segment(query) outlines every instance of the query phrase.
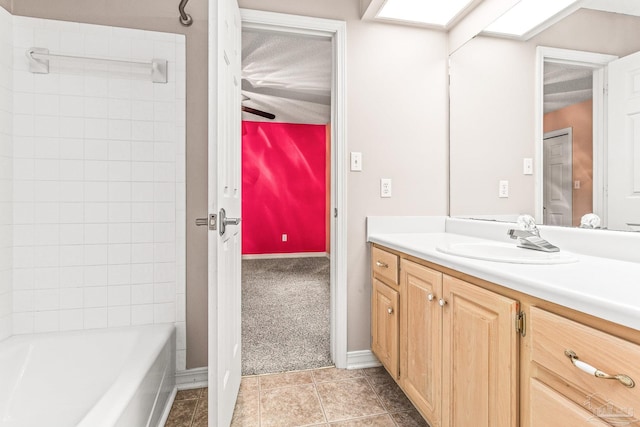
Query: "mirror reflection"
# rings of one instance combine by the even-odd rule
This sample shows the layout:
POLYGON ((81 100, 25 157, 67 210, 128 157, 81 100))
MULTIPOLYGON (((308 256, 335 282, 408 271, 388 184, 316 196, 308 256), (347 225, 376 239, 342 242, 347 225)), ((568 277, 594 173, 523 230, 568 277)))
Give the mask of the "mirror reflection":
MULTIPOLYGON (((598 1, 598 10, 582 7, 525 41, 479 34, 450 56, 450 184, 450 212, 452 216, 513 220, 520 214, 534 215, 538 223, 566 226, 579 226, 584 215, 594 213, 600 218, 599 227, 620 230, 640 230, 640 136, 634 133, 636 128, 640 131, 640 101, 633 101, 637 91, 640 96, 640 78, 632 73, 640 67, 640 37, 640 16, 640 8, 634 11, 629 1, 598 1)), ((588 216, 588 227, 596 223, 588 216)))

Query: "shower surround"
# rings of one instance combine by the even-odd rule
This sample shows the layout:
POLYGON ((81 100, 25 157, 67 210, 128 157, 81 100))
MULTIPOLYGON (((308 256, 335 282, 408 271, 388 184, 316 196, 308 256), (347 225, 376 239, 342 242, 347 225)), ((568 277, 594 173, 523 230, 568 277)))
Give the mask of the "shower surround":
POLYGON ((0 253, 11 255, 0 259, 0 339, 19 334, 163 323, 176 324, 176 368, 185 369, 185 38, 179 35, 13 16, 0 8, 0 77, 0 99, 0 210, 0 253), (31 47, 46 48, 53 54, 145 61, 157 58, 168 60, 168 83, 153 83, 140 75, 105 66, 51 61, 49 74, 31 74, 25 52, 31 47))

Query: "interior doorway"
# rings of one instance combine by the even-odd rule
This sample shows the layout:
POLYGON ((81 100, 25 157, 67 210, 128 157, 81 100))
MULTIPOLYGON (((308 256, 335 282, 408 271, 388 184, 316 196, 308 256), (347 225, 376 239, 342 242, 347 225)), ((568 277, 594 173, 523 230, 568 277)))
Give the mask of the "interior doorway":
MULTIPOLYGON (((275 82, 264 79, 243 79, 243 111, 258 121, 273 123, 271 116, 275 116, 282 122, 291 122, 293 113, 303 113, 308 117, 316 117, 324 111, 328 119, 325 123, 327 139, 326 162, 326 199, 324 216, 326 223, 325 251, 304 250, 300 252, 288 253, 280 250, 278 258, 260 261, 260 256, 247 257, 255 264, 261 264, 254 271, 277 270, 298 270, 303 273, 299 278, 304 281, 309 279, 309 275, 317 277, 326 274, 329 282, 327 300, 328 308, 329 360, 338 367, 346 368, 346 271, 345 184, 344 155, 345 151, 344 70, 344 46, 345 26, 343 22, 246 10, 242 10, 243 30, 252 32, 254 44, 272 36, 282 42, 283 36, 308 42, 324 41, 328 44, 330 53, 328 92, 314 86, 311 81, 304 81, 302 91, 285 83, 287 70, 265 63, 272 75, 282 80, 275 82)), ((297 55, 280 42, 281 53, 288 55, 290 61, 295 61, 297 55)), ((291 236, 278 230, 279 243, 288 242, 291 236)), ((307 55, 300 55, 297 60, 302 61, 307 55)), ((309 330, 313 332, 313 324, 309 330)))
POLYGON ((543 150, 544 176, 543 219, 545 225, 572 226, 573 198, 573 184, 572 175, 573 164, 572 157, 573 148, 572 128, 568 128, 544 133, 543 150))

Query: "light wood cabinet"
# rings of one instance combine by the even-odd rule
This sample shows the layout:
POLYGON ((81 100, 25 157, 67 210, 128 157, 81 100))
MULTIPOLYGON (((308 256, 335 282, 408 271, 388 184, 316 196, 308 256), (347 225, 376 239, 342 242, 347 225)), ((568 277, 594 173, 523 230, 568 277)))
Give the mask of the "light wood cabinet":
POLYGON ((405 393, 424 416, 432 422, 432 427, 440 425, 442 400, 442 310, 437 301, 442 294, 442 273, 410 261, 403 259, 401 263, 401 327, 400 343, 401 349, 400 384, 405 393))
POLYGON ((375 278, 373 282, 372 303, 372 350, 381 362, 395 379, 398 379, 399 369, 399 318, 398 314, 399 300, 399 296, 398 292, 375 278))
POLYGON ((514 320, 518 312, 518 305, 517 301, 458 279, 445 275, 443 282, 443 386, 442 390, 443 404, 442 427, 466 426, 489 427, 516 427, 518 422, 517 409, 518 348, 519 342, 514 320))
POLYGON ((527 427, 640 425, 640 331, 632 329, 545 301, 409 255, 382 247, 372 246, 372 350, 432 427, 527 427), (625 375, 634 381, 632 388, 626 379, 604 379, 580 370, 573 362, 581 362, 610 376, 625 375), (572 361, 567 353, 579 358, 572 361))
POLYGON ((380 253, 381 249, 376 248, 373 275, 372 331, 373 337, 372 349, 406 394, 432 427, 478 426, 513 427, 517 426, 517 410, 518 340, 514 321, 518 307, 516 301, 459 279, 454 278, 414 261, 400 257, 398 293, 390 286, 377 279, 375 259, 383 259, 389 256, 380 253), (400 305, 391 311, 400 313, 399 334, 399 372, 393 360, 394 341, 390 337, 395 327, 395 319, 389 315, 392 299, 399 294, 400 305))
POLYGON ((640 425, 640 388, 637 383, 640 379, 640 345, 616 337, 600 330, 535 307, 530 308, 530 333, 531 347, 530 356, 531 372, 529 380, 530 427, 538 427, 540 415, 536 413, 536 407, 541 406, 540 400, 552 398, 543 395, 551 395, 556 405, 563 404, 558 409, 557 417, 576 417, 585 425, 610 425, 640 425), (604 378, 594 375, 595 369, 618 378, 604 378), (542 388, 541 382, 546 384, 547 390, 542 388))

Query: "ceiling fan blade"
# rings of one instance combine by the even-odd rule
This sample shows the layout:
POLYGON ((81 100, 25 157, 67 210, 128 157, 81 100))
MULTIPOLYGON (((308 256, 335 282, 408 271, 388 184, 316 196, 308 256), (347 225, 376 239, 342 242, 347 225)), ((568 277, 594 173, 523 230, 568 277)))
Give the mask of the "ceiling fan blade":
POLYGON ((244 106, 242 106, 242 111, 251 114, 257 115, 271 120, 275 119, 276 116, 274 114, 255 109, 250 107, 244 106))

